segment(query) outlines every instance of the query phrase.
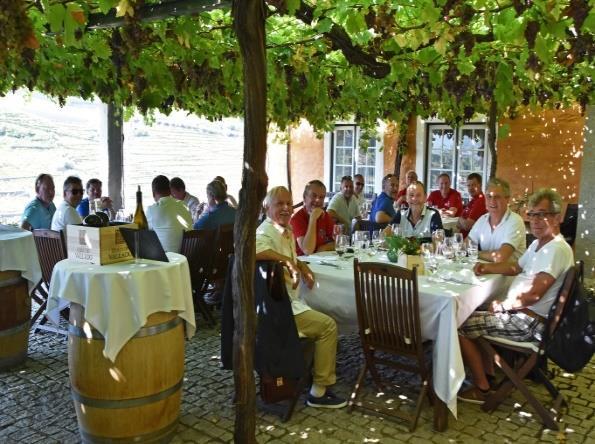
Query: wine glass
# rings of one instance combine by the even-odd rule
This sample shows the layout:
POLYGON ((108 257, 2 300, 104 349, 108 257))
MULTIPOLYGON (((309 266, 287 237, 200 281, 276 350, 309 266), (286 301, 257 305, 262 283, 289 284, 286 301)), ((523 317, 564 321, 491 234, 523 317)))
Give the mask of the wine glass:
POLYGON ((125 222, 127 221, 126 214, 124 209, 120 209, 116 211, 115 221, 118 222, 125 222))
POLYGON ((453 259, 453 258, 455 254, 455 248, 453 244, 453 240, 452 237, 446 237, 442 243, 442 255, 443 255, 445 259, 453 259))
POLYGON ((432 239, 434 246, 436 255, 437 254, 441 254, 441 248, 443 243, 445 239, 445 231, 442 229, 436 229, 432 234, 432 239))
POLYGON ((333 238, 336 240, 338 236, 343 234, 344 232, 344 228, 343 224, 335 224, 333 227, 333 238))
POLYGON ((433 274, 436 270, 436 265, 437 265, 434 253, 434 245, 431 243, 423 243, 420 245, 420 249, 422 257, 424 264, 424 269, 433 274))
POLYGON ((400 236, 402 235, 402 231, 400 225, 395 223, 394 223, 392 224, 391 225, 392 235, 395 236, 400 236))
POLYGON ((335 243, 335 250, 340 260, 346 251, 349 246, 349 237, 346 235, 340 234, 336 236, 335 243))
POLYGON ((467 241, 467 253, 470 261, 475 262, 478 260, 478 256, 479 252, 478 251, 478 246, 472 239, 468 238, 467 241))

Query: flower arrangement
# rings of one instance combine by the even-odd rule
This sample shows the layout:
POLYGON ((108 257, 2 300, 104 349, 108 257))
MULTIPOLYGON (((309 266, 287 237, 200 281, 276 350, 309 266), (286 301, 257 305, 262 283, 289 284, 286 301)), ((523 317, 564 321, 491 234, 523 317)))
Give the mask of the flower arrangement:
POLYGON ((387 245, 388 250, 387 255, 391 262, 397 262, 399 257, 401 254, 410 255, 416 255, 420 254, 420 243, 418 239, 414 237, 409 238, 401 236, 390 235, 385 237, 385 241, 387 245))

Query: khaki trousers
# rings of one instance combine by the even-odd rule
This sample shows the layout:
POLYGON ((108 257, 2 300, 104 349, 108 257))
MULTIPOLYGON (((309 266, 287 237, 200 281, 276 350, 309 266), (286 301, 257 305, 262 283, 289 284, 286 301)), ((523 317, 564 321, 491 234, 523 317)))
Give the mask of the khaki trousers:
POLYGON ((337 328, 334 319, 320 312, 313 310, 308 310, 294 316, 297 329, 300 334, 315 341, 315 346, 313 370, 313 383, 326 387, 335 384, 336 380, 336 375, 335 371, 336 363, 337 337, 337 328))

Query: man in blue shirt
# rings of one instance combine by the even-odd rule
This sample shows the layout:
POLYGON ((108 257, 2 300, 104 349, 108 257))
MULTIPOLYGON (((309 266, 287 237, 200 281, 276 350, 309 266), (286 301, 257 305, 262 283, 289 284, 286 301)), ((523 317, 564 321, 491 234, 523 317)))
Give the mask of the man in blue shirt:
POLYGON ((234 224, 235 220, 236 210, 229 205, 226 201, 227 197, 227 193, 223 184, 219 180, 215 180, 207 185, 207 198, 209 206, 208 210, 204 212, 194 225, 194 229, 200 229, 215 230, 221 225, 234 224))
POLYGON ((113 212, 112 205, 112 201, 109 197, 105 196, 102 197, 102 182, 96 178, 92 178, 87 181, 86 188, 87 197, 81 200, 76 210, 82 218, 86 217, 90 213, 89 202, 90 200, 101 199, 101 210, 109 214, 113 212))
POLYGON ((52 176, 48 174, 41 174, 36 178, 35 185, 36 197, 30 202, 26 206, 22 216, 21 228, 28 230, 39 229, 50 229, 52 218, 56 210, 53 200, 55 193, 55 188, 52 176))
POLYGON ((396 217, 396 212, 394 208, 394 204, 398 191, 399 184, 398 177, 393 174, 388 174, 383 179, 382 184, 383 190, 377 197, 373 203, 372 209, 370 215, 370 220, 379 223, 389 223, 396 217))

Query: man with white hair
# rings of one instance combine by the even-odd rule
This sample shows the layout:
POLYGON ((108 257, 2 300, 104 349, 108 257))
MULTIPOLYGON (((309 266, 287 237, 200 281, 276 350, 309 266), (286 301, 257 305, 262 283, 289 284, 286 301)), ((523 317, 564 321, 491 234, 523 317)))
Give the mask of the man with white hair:
POLYGON ((311 289, 314 284, 314 275, 306 264, 297 259, 295 242, 290 223, 292 212, 292 194, 284 187, 275 187, 268 192, 265 201, 266 218, 257 229, 256 238, 256 260, 269 260, 282 262, 286 268, 285 277, 287 290, 291 300, 293 314, 298 333, 315 341, 315 346, 313 372, 313 381, 307 401, 308 406, 322 408, 342 408, 348 403, 334 394, 327 387, 336 383, 336 368, 337 329, 335 321, 330 317, 311 308, 298 298, 296 288, 300 280, 311 289))

